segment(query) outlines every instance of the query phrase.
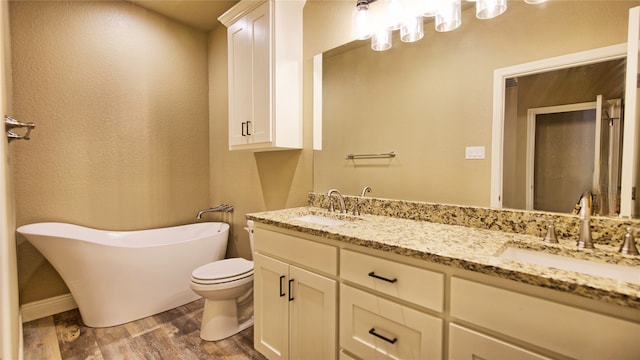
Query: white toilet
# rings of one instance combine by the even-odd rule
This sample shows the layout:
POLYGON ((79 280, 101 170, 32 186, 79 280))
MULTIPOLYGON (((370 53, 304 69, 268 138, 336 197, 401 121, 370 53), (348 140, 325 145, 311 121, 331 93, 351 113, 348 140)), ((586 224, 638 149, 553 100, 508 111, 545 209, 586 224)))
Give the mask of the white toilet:
MULTIPOLYGON (((242 258, 229 258, 203 265, 193 271, 190 286, 193 291, 204 298, 205 302, 200 333, 200 337, 207 341, 215 341, 223 339, 235 334, 253 325, 252 307, 253 291, 253 262, 242 258), (250 313, 248 317, 244 315, 248 309, 250 313)), ((251 251, 253 251, 253 221, 248 220, 246 229, 249 233, 251 251)))

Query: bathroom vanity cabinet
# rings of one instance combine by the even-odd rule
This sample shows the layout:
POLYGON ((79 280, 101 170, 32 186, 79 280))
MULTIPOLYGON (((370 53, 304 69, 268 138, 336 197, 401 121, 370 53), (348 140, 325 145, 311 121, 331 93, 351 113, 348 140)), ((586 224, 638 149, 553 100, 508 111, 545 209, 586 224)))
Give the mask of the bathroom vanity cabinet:
POLYGON ((336 358, 337 270, 338 247, 310 241, 298 237, 255 228, 254 233, 254 347, 270 359, 309 359, 330 360, 336 358))
POLYGON ((302 12, 305 1, 294 0, 288 1, 251 1, 243 0, 218 18, 227 28, 228 52, 229 146, 230 150, 255 150, 302 149, 302 12))
POLYGON ((545 359, 568 358, 593 359, 637 359, 639 354, 637 344, 640 331, 640 311, 571 294, 446 265, 434 263, 388 250, 371 249, 366 246, 326 238, 316 231, 312 234, 256 222, 255 242, 255 347, 269 358, 331 359, 337 357, 344 360, 361 359, 545 359))

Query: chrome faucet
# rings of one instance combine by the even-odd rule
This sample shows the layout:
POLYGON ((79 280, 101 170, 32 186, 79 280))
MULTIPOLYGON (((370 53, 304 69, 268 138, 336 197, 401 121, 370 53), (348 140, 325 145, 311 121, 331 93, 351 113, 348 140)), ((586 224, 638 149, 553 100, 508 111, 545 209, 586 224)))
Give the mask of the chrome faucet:
POLYGON ((578 248, 594 249, 594 245, 592 240, 590 224, 591 210, 591 195, 589 192, 585 192, 580 199, 579 204, 580 208, 579 213, 580 223, 579 236, 577 244, 578 248))
POLYGON ((234 211, 233 206, 225 204, 224 204, 219 205, 219 206, 199 211, 196 218, 201 219, 203 214, 207 213, 216 212, 222 212, 229 213, 234 211))
POLYGON ((343 195, 336 189, 332 189, 328 191, 327 195, 329 199, 330 203, 329 208, 328 210, 332 212, 335 211, 332 194, 337 194, 340 202, 341 207, 341 211, 340 212, 344 214, 346 213, 346 208, 343 195))
POLYGON ((371 192, 371 187, 367 186, 365 186, 362 191, 360 197, 356 197, 354 203, 353 215, 359 216, 360 215, 359 202, 360 199, 365 197, 365 196, 367 192, 371 192))

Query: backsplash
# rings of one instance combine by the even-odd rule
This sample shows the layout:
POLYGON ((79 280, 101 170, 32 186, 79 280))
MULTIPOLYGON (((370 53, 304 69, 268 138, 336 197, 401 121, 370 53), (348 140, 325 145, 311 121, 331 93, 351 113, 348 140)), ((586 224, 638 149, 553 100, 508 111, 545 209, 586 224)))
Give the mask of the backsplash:
MULTIPOLYGON (((546 219, 553 219, 559 241, 571 239, 578 241, 579 220, 578 215, 508 209, 494 209, 479 207, 440 204, 423 202, 366 197, 360 200, 360 213, 374 215, 385 216, 453 225, 465 226, 514 233, 542 236, 546 234, 547 224, 546 219)), ((627 227, 631 226, 636 229, 635 236, 640 236, 640 220, 620 219, 596 216, 591 216, 591 223, 592 236, 594 243, 618 246, 622 243, 627 227)), ((325 194, 311 192, 308 196, 308 204, 315 207, 328 208, 329 200, 325 194)), ((354 202, 357 197, 345 195, 345 203, 348 211, 352 211, 354 202)))

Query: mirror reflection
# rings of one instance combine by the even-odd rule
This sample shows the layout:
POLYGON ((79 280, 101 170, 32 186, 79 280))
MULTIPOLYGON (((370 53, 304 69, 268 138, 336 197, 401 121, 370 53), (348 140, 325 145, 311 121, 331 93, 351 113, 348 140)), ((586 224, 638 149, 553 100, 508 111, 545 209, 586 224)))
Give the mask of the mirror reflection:
POLYGON ((618 216, 620 206, 620 181, 623 117, 622 107, 624 98, 626 59, 614 60, 507 79, 505 93, 505 111, 503 157, 503 207, 571 213, 582 192, 594 193, 594 214, 618 216))
MULTIPOLYGON (((461 205, 491 206, 491 183, 493 76, 495 69, 626 42, 628 11, 632 3, 580 2, 555 2, 540 10, 521 9, 516 5, 510 8, 511 14, 490 27, 480 23, 472 23, 463 31, 446 34, 427 34, 421 42, 410 44, 395 42, 393 48, 383 53, 371 51, 367 42, 354 42, 323 53, 322 130, 322 150, 314 152, 314 192, 324 192, 334 187, 346 194, 357 195, 364 186, 372 186, 371 196, 461 205), (395 152, 396 157, 349 159, 347 154, 366 154, 395 152), (593 30, 593 22, 601 24, 598 37, 584 36, 593 30), (581 17, 567 16, 579 10, 581 17)), ((597 195, 599 209, 597 214, 615 217, 619 211, 620 181, 619 153, 624 140, 619 130, 623 123, 625 60, 620 59, 509 79, 506 91, 503 166, 503 207, 561 212, 571 212, 585 188, 597 195), (576 154, 585 155, 580 168, 570 171, 568 164, 576 164, 576 154), (570 154, 566 163, 557 162, 553 154, 570 154), (553 120, 556 113, 562 113, 570 117, 553 120), (558 181, 571 178, 561 190, 558 181), (548 187, 559 192, 549 194, 548 187)))

